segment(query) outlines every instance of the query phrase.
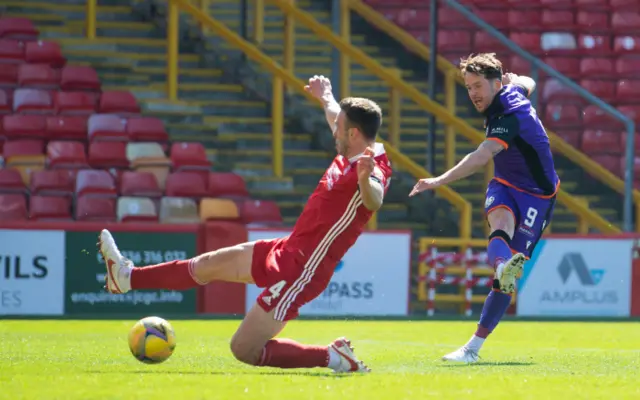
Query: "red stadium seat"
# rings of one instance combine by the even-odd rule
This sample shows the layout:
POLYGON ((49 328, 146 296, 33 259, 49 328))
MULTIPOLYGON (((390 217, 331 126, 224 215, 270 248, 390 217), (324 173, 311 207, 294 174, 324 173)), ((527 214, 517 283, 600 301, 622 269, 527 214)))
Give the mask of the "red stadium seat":
POLYGON ((135 197, 137 196, 153 198, 158 198, 162 197, 163 193, 159 186, 156 178, 154 174, 150 172, 145 172, 125 171, 121 176, 119 188, 121 195, 126 196, 131 196, 135 197))
POLYGON ((543 7, 552 7, 550 6, 557 7, 569 7, 573 5, 574 4, 572 4, 574 0, 539 0, 540 5, 543 7))
POLYGON ((632 54, 636 54, 640 53, 640 36, 630 36, 627 35, 623 36, 616 36, 614 39, 614 52, 621 54, 626 54, 630 53, 632 54))
POLYGON ((618 33, 625 34, 636 33, 640 32, 640 11, 637 9, 633 10, 629 10, 621 11, 614 12, 611 18, 611 26, 614 31, 618 33))
POLYGON ((106 91, 102 93, 99 104, 99 113, 113 113, 126 116, 139 114, 141 110, 133 94, 127 91, 106 91))
POLYGON ((438 36, 438 47, 439 51, 453 52, 460 51, 465 52, 471 48, 471 32, 464 30, 441 30, 438 36))
POLYGON ((509 26, 508 11, 504 9, 476 9, 476 15, 492 26, 499 30, 507 29, 509 26))
POLYGON ((18 76, 19 64, 3 64, 0 70, 0 87, 5 88, 16 88, 18 85, 18 76))
POLYGON ((65 92, 60 91, 55 92, 54 101, 56 112, 60 115, 89 115, 95 113, 97 108, 97 97, 95 94, 87 92, 65 92))
POLYGON ((21 40, 26 41, 38 40, 39 32, 28 18, 18 18, 4 17, 0 19, 0 38, 21 40))
POLYGON ((552 32, 565 31, 571 31, 575 28, 574 23, 574 15, 571 10, 555 9, 548 8, 550 9, 544 9, 540 18, 540 22, 543 27, 547 30, 552 32))
POLYGON ((581 150, 585 153, 590 155, 605 154, 619 154, 623 151, 620 147, 620 134, 616 132, 596 130, 588 130, 583 133, 581 150))
POLYGON ((86 196, 84 196, 77 199, 75 211, 75 219, 78 221, 91 221, 112 222, 116 221, 116 198, 109 198, 86 196))
POLYGON ((618 81, 616 91, 616 101, 622 103, 640 103, 640 80, 623 79, 618 81))
POLYGON ((31 138, 42 139, 46 138, 46 117, 39 115, 26 115, 14 114, 5 116, 2 121, 4 135, 8 138, 13 139, 29 139, 31 138))
POLYGON ((123 141, 125 142, 129 140, 126 130, 127 121, 123 117, 113 114, 94 114, 89 117, 88 124, 88 133, 89 141, 123 141))
POLYGON ((23 43, 16 40, 4 39, 0 39, 0 63, 7 64, 20 64, 24 62, 25 54, 25 47, 23 43))
POLYGON ((59 86, 59 76, 58 72, 49 66, 44 64, 21 64, 18 73, 18 86, 41 89, 57 89, 59 86))
POLYGON ((237 198, 241 199, 250 197, 244 179, 240 175, 230 172, 210 172, 208 175, 208 186, 207 191, 209 197, 232 198, 237 198))
POLYGON ((88 160, 91 167, 98 169, 121 168, 129 168, 129 161, 126 155, 126 144, 123 142, 102 142, 93 142, 89 144, 89 152, 88 160))
POLYGON ((194 142, 178 142, 171 145, 170 156, 175 171, 188 170, 202 170, 209 171, 212 163, 207 158, 205 147, 200 143, 194 142))
POLYGON ((611 36, 605 35, 580 34, 578 38, 578 49, 587 54, 597 54, 601 56, 605 56, 612 51, 610 37, 611 36))
MULTIPOLYGON (((619 131, 621 132, 619 136, 620 140, 620 145, 621 153, 624 159, 624 157, 626 148, 628 147, 627 144, 627 135, 625 131, 619 131)), ((640 134, 636 131, 634 142, 635 153, 638 154, 639 151, 640 153, 640 134)))
POLYGON ((569 128, 559 128, 555 130, 556 134, 567 143, 577 149, 580 147, 580 143, 583 132, 581 129, 569 128))
POLYGON ((11 163, 11 158, 21 156, 43 156, 43 151, 44 143, 42 140, 28 139, 22 140, 13 140, 9 141, 4 144, 3 152, 3 156, 5 161, 5 166, 7 163, 11 163))
POLYGON ((12 193, 13 194, 0 194, 0 221, 22 221, 28 219, 27 203, 24 195, 12 193))
POLYGON ((67 220, 72 219, 71 212, 71 199, 67 197, 55 196, 43 196, 37 195, 30 197, 29 215, 31 220, 50 221, 67 220))
POLYGON ((105 197, 117 197, 117 189, 114 177, 108 172, 104 170, 96 170, 87 169, 78 171, 75 188, 76 197, 79 198, 84 196, 105 197))
POLYGON ((631 119, 637 123, 640 123, 640 105, 629 105, 625 106, 622 106, 618 107, 618 111, 619 111, 623 114, 631 119))
POLYGON ((68 170, 44 170, 33 172, 30 184, 30 190, 32 195, 63 196, 70 196, 74 193, 75 181, 75 175, 68 170))
POLYGON ((27 191, 19 171, 12 169, 4 168, 0 170, 0 193, 26 193, 27 191))
POLYGON ((85 149, 82 143, 75 141, 50 141, 47 146, 47 156, 49 168, 66 169, 78 169, 87 168, 88 166, 85 153, 85 149))
POLYGON ((278 225, 282 224, 282 217, 277 202, 249 199, 242 202, 240 209, 240 215, 243 222, 247 225, 260 225, 265 226, 278 225))
POLYGON ((97 91, 101 90, 101 84, 96 71, 92 67, 78 66, 67 66, 62 69, 60 84, 62 90, 69 91, 80 91, 82 90, 97 91))
POLYGON ((590 105, 585 107, 583 111, 583 118, 585 126, 591 129, 617 129, 622 128, 619 121, 617 121, 614 117, 607 113, 599 107, 595 105, 590 105))
POLYGON ((48 91, 36 89, 30 89, 23 88, 15 90, 13 98, 13 108, 14 112, 26 114, 51 114, 53 111, 53 104, 51 95, 48 91))
POLYGON ((574 0, 576 6, 582 9, 594 10, 603 9, 607 9, 609 5, 607 0, 574 0))
POLYGON ((620 10, 625 7, 630 7, 628 8, 632 9, 638 5, 637 0, 609 0, 610 5, 613 9, 620 10))
POLYGON ((559 104, 547 104, 545 111, 545 124, 548 124, 550 128, 565 127, 576 127, 581 126, 582 122, 580 109, 576 105, 570 104, 565 105, 559 104))
MULTIPOLYGON (((440 27, 445 27, 453 29, 475 29, 475 25, 458 12, 445 6, 440 6, 438 12, 438 23, 440 27)), ((430 16, 430 13, 427 13, 426 16, 430 16)))
POLYGON ((0 114, 10 114, 12 111, 11 100, 8 95, 7 91, 0 89, 0 114))
POLYGON ((520 32, 525 31, 537 31, 541 29, 541 22, 542 16, 541 12, 537 10, 517 9, 510 9, 508 12, 508 19, 509 27, 512 31, 516 31, 520 32))
POLYGON ((594 33, 608 33, 610 28, 609 21, 609 14, 605 12, 582 11, 578 10, 576 17, 576 24, 579 30, 583 32, 594 33))
POLYGON ((620 156, 614 155, 595 155, 591 157, 593 161, 599 164, 604 168, 616 175, 621 177, 621 167, 620 156))
POLYGON ((126 129, 129 136, 130 140, 141 142, 155 142, 164 143, 169 141, 169 136, 165 128, 163 121, 157 118, 151 117, 132 117, 128 119, 126 129))
POLYGON ((168 177, 166 183, 166 196, 177 197, 200 198, 207 196, 207 183, 202 174, 191 172, 173 172, 168 177))
MULTIPOLYGON (((577 77, 579 75, 580 65, 580 59, 575 57, 558 56, 556 57, 546 57, 542 60, 548 65, 559 72, 568 77, 573 78, 577 77)), ((544 72, 541 73, 546 75, 544 72)))
POLYGON ((487 52, 485 51, 495 52, 499 50, 504 49, 504 45, 497 39, 492 36, 492 35, 485 31, 477 31, 474 36, 473 41, 473 47, 475 50, 475 52, 487 52))
POLYGON ((73 140, 86 141, 87 137, 87 117, 77 116, 50 116, 46 118, 46 131, 47 137, 51 140, 73 140))
POLYGON ((595 80, 583 80, 579 82, 583 88, 599 98, 605 101, 609 102, 614 100, 616 96, 615 81, 595 80))
POLYGON ((520 75, 530 76, 532 67, 529 61, 523 59, 517 55, 513 55, 507 62, 503 62, 503 71, 515 72, 520 75))
POLYGON ((52 41, 35 41, 26 43, 25 52, 25 59, 27 63, 36 64, 46 64, 56 68, 62 68, 66 63, 66 59, 63 55, 59 44, 52 41))
POLYGON ((510 39, 523 49, 535 54, 539 54, 541 51, 541 39, 540 34, 536 33, 520 32, 514 32, 509 35, 510 39))
POLYGON ((617 77, 622 78, 636 78, 640 69, 640 58, 628 57, 623 57, 616 60, 615 67, 615 72, 617 77))
POLYGON ((580 74, 584 77, 591 78, 608 79, 614 76, 614 66, 613 61, 609 58, 583 58, 580 64, 580 74))
POLYGON ((552 102, 560 101, 574 103, 582 103, 583 99, 574 91, 567 87, 563 84, 555 79, 549 79, 544 82, 541 93, 543 100, 547 102, 552 102))

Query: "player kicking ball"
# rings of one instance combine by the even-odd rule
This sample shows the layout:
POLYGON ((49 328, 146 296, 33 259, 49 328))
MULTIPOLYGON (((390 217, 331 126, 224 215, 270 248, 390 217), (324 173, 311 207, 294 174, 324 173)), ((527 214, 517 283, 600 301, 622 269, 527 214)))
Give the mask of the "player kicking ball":
POLYGON ((290 235, 283 238, 245 243, 203 254, 188 260, 174 261, 146 267, 136 267, 121 255, 111 234, 104 229, 99 236, 99 247, 107 267, 106 288, 110 293, 125 293, 131 290, 153 289, 186 290, 215 280, 255 284, 265 290, 261 293, 233 336, 230 343, 231 351, 237 360, 250 365, 284 368, 302 368, 327 367, 336 372, 370 372, 369 368, 355 356, 349 340, 340 337, 327 346, 305 345, 289 339, 275 338, 289 321, 298 317, 298 309, 321 294, 328 285, 338 263, 356 241, 374 212, 381 207, 392 170, 383 146, 375 142, 382 120, 381 109, 373 101, 361 98, 345 98, 338 104, 333 97, 330 81, 322 76, 314 76, 304 89, 323 102, 327 120, 332 130, 338 153, 307 202, 290 235))
POLYGON ((486 191, 485 210, 491 231, 487 250, 489 262, 495 269, 495 277, 492 290, 485 301, 476 332, 465 346, 444 356, 442 360, 469 363, 478 361, 478 353, 489 334, 495 329, 508 307, 516 287, 516 279, 522 275, 524 262, 528 259, 551 219, 560 182, 555 168, 547 134, 528 98, 535 89, 535 82, 530 78, 509 73, 503 75, 502 65, 493 52, 471 56, 461 61, 460 68, 470 97, 475 108, 485 116, 486 138, 476 150, 466 156, 454 167, 440 176, 421 180, 415 185, 409 196, 465 178, 482 168, 493 158, 495 167, 494 176, 486 191))

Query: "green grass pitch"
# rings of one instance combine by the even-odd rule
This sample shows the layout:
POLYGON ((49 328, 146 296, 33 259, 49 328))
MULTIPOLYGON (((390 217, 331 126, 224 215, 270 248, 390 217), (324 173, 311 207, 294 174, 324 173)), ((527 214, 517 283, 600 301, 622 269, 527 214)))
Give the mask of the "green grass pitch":
POLYGON ((441 362, 439 357, 464 343, 474 331, 476 322, 421 321, 293 321, 281 335, 308 343, 324 344, 343 334, 352 339, 357 355, 374 370, 369 375, 336 375, 325 369, 301 370, 283 370, 245 366, 234 360, 228 348, 229 339, 240 322, 235 320, 170 320, 177 334, 177 349, 168 361, 159 365, 145 365, 132 358, 127 345, 127 334, 134 320, 88 321, 0 320, 0 399, 141 399, 145 398, 184 399, 390 399, 394 400, 434 398, 441 399, 640 399, 640 324, 632 322, 503 322, 484 346, 481 363, 470 365, 454 365, 441 362))

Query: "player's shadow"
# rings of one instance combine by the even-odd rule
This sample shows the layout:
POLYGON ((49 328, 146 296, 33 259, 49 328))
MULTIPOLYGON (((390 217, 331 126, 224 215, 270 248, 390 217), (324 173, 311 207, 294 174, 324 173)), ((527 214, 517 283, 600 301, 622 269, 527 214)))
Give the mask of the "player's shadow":
POLYGON ((484 366, 507 367, 518 367, 535 365, 535 362, 524 362, 512 361, 498 362, 478 361, 478 362, 467 364, 459 363, 461 364, 444 364, 439 367, 448 368, 473 367, 480 366, 484 366))
POLYGON ((286 371, 236 371, 232 372, 212 371, 191 371, 169 370, 153 371, 155 370, 137 370, 115 371, 110 371, 90 370, 85 373, 94 374, 120 374, 124 373, 135 374, 160 374, 183 375, 218 375, 225 376, 242 375, 275 376, 304 376, 324 378, 343 378, 362 375, 365 374, 338 374, 330 372, 286 371))

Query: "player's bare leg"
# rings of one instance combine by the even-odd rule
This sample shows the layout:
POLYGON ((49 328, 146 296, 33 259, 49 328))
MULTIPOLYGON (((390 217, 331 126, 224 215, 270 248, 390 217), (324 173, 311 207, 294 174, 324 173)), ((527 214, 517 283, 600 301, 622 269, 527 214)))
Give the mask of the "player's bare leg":
POLYGON ((493 288, 485 301, 476 332, 465 346, 443 357, 443 361, 449 361, 470 363, 478 361, 478 354, 487 337, 496 327, 511 303, 511 296, 515 290, 516 279, 521 275, 525 259, 524 255, 520 253, 512 254, 510 247, 510 243, 515 231, 515 219, 511 210, 505 207, 494 208, 489 214, 488 218, 492 233, 491 233, 487 251, 490 265, 496 269, 493 288))
POLYGON ((180 260, 163 263, 157 265, 135 268, 132 262, 122 256, 112 236, 108 230, 102 230, 99 239, 99 249, 105 261, 107 270, 106 279, 106 290, 112 293, 125 293, 130 290, 149 289, 185 290, 205 284, 214 280, 219 280, 231 282, 254 283, 251 274, 251 266, 253 247, 253 242, 241 244, 206 253, 187 260, 180 260))
POLYGON ((356 358, 348 340, 343 338, 337 339, 327 346, 305 345, 289 339, 279 338, 273 338, 283 330, 287 322, 275 320, 275 309, 269 312, 262 309, 259 305, 255 304, 245 317, 243 321, 231 340, 231 350, 236 359, 247 364, 257 366, 267 366, 281 368, 303 368, 326 367, 330 368, 337 372, 366 372, 370 371, 363 363, 356 358))

